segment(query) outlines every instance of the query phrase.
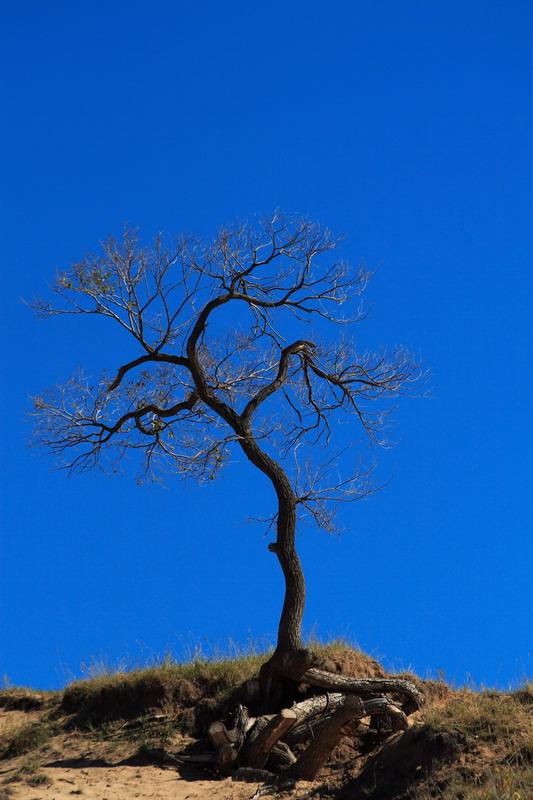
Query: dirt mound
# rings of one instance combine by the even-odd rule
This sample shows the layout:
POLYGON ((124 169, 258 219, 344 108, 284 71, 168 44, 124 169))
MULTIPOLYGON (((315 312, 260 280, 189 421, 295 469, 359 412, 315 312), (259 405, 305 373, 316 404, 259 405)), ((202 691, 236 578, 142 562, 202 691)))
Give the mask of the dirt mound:
POLYGON ((377 679, 386 678, 387 674, 381 664, 369 655, 361 651, 344 648, 336 652, 324 660, 320 660, 320 668, 333 673, 364 679, 377 679))
POLYGON ((363 800, 371 795, 382 800, 407 800, 412 797, 412 789, 414 784, 430 775, 435 768, 445 763, 451 762, 458 751, 460 744, 457 735, 435 731, 430 727, 426 725, 414 727, 391 737, 378 752, 368 758, 358 777, 346 784, 336 795, 336 800, 363 800))
POLYGON ((20 689, 13 688, 0 691, 0 708, 9 711, 15 710, 26 711, 40 710, 48 706, 53 702, 55 693, 51 692, 42 692, 21 688, 20 689))
POLYGON ((76 723, 98 723, 120 719, 132 719, 157 710, 161 711, 169 708, 176 709, 194 706, 202 697, 201 690, 186 678, 175 681, 165 680, 165 676, 151 675, 134 681, 127 675, 123 680, 116 680, 111 683, 97 686, 82 682, 67 688, 62 695, 61 710, 66 714, 74 714, 76 723))

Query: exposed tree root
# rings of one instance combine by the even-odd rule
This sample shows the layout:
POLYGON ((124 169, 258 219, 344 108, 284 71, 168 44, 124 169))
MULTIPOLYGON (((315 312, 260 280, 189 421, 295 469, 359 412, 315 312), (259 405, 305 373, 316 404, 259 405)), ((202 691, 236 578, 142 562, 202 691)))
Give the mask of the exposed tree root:
POLYGON ((194 757, 197 763, 209 764, 225 776, 240 768, 264 769, 294 779, 313 780, 342 737, 346 735, 357 736, 360 731, 353 723, 364 718, 370 718, 371 723, 385 738, 408 727, 407 716, 420 707, 423 701, 422 695, 410 682, 398 679, 369 680, 345 677, 312 667, 301 674, 301 682, 324 689, 343 689, 311 697, 274 713, 252 717, 244 706, 238 706, 233 729, 228 730, 223 722, 215 722, 208 728, 208 735, 215 752, 194 757), (296 747, 298 752, 294 753, 291 747, 296 747))

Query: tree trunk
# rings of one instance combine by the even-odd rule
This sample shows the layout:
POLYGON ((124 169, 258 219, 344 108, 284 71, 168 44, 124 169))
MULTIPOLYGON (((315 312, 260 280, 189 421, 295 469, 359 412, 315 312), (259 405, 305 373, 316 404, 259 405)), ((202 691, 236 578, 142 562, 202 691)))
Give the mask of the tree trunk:
POLYGON ((305 582, 301 565, 295 546, 296 522, 296 498, 288 477, 280 465, 258 446, 250 430, 246 430, 245 436, 240 442, 242 448, 249 460, 256 466, 271 480, 277 496, 278 506, 276 529, 277 533, 276 542, 269 545, 269 550, 277 555, 285 580, 285 596, 278 631, 277 649, 289 653, 301 650, 301 625, 305 603, 305 582))
POLYGON ((276 555, 282 569, 285 583, 285 595, 279 624, 276 649, 270 660, 261 668, 260 675, 261 692, 265 710, 277 711, 293 702, 294 696, 289 696, 289 684, 299 681, 304 672, 315 663, 312 654, 302 646, 301 627, 306 597, 305 580, 295 544, 296 526, 296 498, 288 477, 280 465, 258 446, 250 429, 246 428, 239 442, 248 459, 270 479, 277 495, 278 507, 275 542, 267 548, 276 555))

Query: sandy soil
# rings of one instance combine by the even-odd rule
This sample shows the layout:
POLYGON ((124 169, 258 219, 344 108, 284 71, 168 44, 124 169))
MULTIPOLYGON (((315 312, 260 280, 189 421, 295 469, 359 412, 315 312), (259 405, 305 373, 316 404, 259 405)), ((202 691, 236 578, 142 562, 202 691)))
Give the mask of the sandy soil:
MULTIPOLYGON (((29 754, 0 761, 0 800, 73 800, 77 796, 85 800, 199 800, 249 800, 266 794, 263 783, 236 781, 229 778, 223 780, 208 771, 188 766, 177 769, 172 765, 156 766, 142 762, 136 755, 138 745, 91 740, 72 732, 55 737, 51 745, 29 754)), ((40 712, 0 711, 0 731, 8 731, 39 719, 40 712)), ((291 797, 298 798, 308 795, 303 782, 291 797)), ((176 751, 188 740, 180 737, 171 749, 176 751)))
POLYGON ((45 771, 52 783, 48 786, 39 786, 33 787, 24 783, 9 784, 12 800, 72 800, 77 796, 90 800, 131 800, 132 798, 158 800, 207 800, 212 797, 216 800, 247 800, 254 796, 261 784, 239 783, 230 779, 220 780, 185 780, 172 769, 162 769, 151 766, 134 767, 130 766, 94 766, 87 769, 60 767, 46 767, 45 771))

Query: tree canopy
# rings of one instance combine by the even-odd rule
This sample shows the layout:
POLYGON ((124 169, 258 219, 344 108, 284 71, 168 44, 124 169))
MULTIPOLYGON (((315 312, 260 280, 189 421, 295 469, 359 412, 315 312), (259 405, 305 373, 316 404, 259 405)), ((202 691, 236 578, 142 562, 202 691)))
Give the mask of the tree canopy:
MULTIPOLYGON (((32 304, 42 318, 60 314, 99 314, 119 326, 131 337, 140 355, 111 372, 108 367, 96 382, 79 371, 67 382, 34 399, 35 443, 52 453, 68 470, 115 467, 130 448, 142 454, 140 474, 158 479, 168 472, 201 480, 213 479, 229 457, 231 445, 251 437, 282 460, 289 458, 288 469, 294 477, 299 503, 328 529, 332 524, 331 502, 355 498, 368 490, 368 469, 359 467, 352 475, 331 478, 337 452, 320 459, 309 457, 309 447, 327 453, 335 426, 350 414, 371 443, 385 444, 390 408, 374 402, 418 391, 423 375, 413 356, 403 348, 357 353, 353 325, 367 315, 359 300, 371 274, 362 266, 352 270, 345 261, 327 259, 342 241, 314 222, 277 212, 253 225, 244 223, 221 229, 214 241, 206 243, 193 236, 180 236, 175 242, 160 235, 150 247, 141 246, 136 230, 126 229, 121 241, 111 238, 103 243, 100 255, 89 255, 57 274, 53 288, 57 301, 35 300, 32 304), (307 338, 288 338, 301 330, 307 338), (331 325, 342 329, 332 338, 331 325)), ((351 425, 349 438, 352 442, 361 435, 351 425)))

